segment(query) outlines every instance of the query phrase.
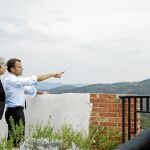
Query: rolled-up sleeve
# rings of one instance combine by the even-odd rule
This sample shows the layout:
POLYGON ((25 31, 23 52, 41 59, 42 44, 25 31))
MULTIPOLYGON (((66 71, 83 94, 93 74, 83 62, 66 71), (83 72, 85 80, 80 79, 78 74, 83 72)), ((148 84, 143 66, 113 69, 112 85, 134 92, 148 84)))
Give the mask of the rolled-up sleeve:
POLYGON ((24 93, 30 95, 32 97, 34 97, 36 95, 37 91, 34 86, 24 86, 24 93))

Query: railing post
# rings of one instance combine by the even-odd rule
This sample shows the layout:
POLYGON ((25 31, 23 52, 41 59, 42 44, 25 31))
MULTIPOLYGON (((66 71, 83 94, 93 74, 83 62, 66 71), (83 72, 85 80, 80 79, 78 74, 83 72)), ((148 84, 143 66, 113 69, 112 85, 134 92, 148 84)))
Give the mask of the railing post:
POLYGON ((120 97, 122 101, 122 143, 126 142, 127 138, 129 141, 133 136, 131 134, 132 132, 135 136, 139 130, 140 132, 140 126, 139 122, 140 122, 139 118, 139 114, 136 113, 150 113, 150 96, 146 96, 132 95, 128 95, 126 96, 120 96, 120 97), (126 106, 126 102, 128 99, 128 103, 126 106), (131 103, 131 101, 133 98, 133 103, 131 103), (139 108, 139 103, 140 105, 140 111, 139 108), (138 100, 139 98, 139 102, 138 100), (127 105, 127 109, 126 107, 127 105), (131 130, 132 129, 134 130, 131 130))
POLYGON ((130 113, 130 104, 131 100, 130 102, 130 97, 128 97, 128 140, 130 140, 130 128, 131 130, 130 123, 131 121, 130 116, 131 118, 130 113))
POLYGON ((134 134, 138 133, 137 132, 137 100, 135 96, 134 101, 134 134))
POLYGON ((147 96, 146 101, 146 111, 149 111, 149 98, 147 96))
POLYGON ((123 96, 122 101, 122 143, 126 142, 125 141, 125 98, 123 96))
POLYGON ((143 111, 143 99, 144 98, 140 97, 140 111, 143 111))

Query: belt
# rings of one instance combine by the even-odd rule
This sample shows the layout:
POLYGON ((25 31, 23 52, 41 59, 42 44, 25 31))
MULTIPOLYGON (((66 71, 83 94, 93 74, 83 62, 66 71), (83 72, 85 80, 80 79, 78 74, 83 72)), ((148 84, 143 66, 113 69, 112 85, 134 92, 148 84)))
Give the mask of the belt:
POLYGON ((24 107, 22 106, 18 106, 14 107, 8 107, 7 110, 17 110, 22 109, 23 111, 24 107))

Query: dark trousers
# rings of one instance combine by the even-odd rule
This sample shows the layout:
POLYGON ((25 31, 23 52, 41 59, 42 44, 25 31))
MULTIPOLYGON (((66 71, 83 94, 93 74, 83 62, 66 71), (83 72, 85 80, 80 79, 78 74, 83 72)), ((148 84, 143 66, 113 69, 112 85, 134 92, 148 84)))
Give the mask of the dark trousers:
POLYGON ((7 108, 6 112, 5 113, 5 118, 8 125, 8 136, 7 140, 10 140, 13 135, 14 142, 13 140, 14 146, 18 145, 21 139, 17 140, 15 139, 14 135, 13 131, 14 133, 12 126, 12 124, 10 120, 11 116, 14 122, 14 125, 15 127, 20 124, 19 123, 21 120, 23 127, 23 133, 22 133, 24 137, 25 131, 25 118, 23 109, 25 108, 18 106, 17 107, 11 108, 7 108))
MULTIPOLYGON (((0 100, 0 120, 2 119, 3 113, 4 112, 4 108, 5 108, 5 100, 2 101, 0 100)), ((1 98, 0 98, 1 99, 1 98)))

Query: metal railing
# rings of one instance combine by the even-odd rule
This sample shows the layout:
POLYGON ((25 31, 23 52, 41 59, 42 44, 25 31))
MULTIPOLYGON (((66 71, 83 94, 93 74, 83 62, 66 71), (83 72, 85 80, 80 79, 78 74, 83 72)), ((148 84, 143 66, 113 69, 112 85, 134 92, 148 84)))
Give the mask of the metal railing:
POLYGON ((134 96, 133 95, 131 96, 120 96, 120 97, 122 101, 122 143, 126 142, 125 131, 127 130, 128 134, 127 132, 128 140, 132 139, 131 138, 131 134, 132 134, 136 135, 137 133, 137 113, 150 113, 150 96, 136 96, 138 95, 134 96), (133 100, 132 104, 134 105, 132 107, 133 111, 133 116, 132 114, 133 120, 133 129, 131 132, 131 100, 133 100), (126 112, 127 110, 127 128, 125 124, 125 123, 126 112), (137 106, 139 100, 140 107, 138 109, 137 106), (124 104, 127 104, 128 107, 127 108, 125 107, 126 105, 124 104))

